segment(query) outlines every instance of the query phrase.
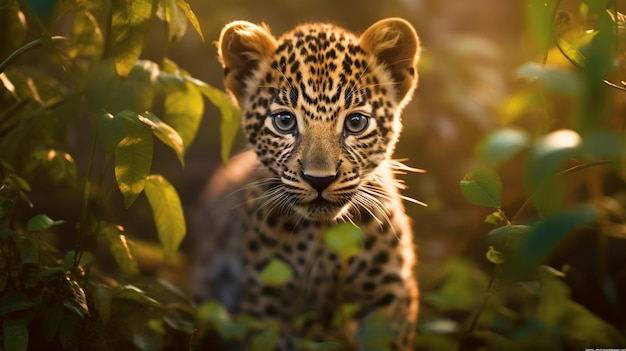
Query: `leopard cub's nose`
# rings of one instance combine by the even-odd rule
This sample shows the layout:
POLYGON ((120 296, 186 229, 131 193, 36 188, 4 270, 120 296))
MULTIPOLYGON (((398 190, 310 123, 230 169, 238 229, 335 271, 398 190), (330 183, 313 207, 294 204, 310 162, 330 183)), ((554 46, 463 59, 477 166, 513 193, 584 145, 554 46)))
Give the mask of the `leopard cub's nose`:
POLYGON ((329 176, 316 176, 308 175, 303 172, 301 177, 310 185, 316 190, 320 193, 330 185, 334 181, 337 179, 338 174, 333 175, 329 176))

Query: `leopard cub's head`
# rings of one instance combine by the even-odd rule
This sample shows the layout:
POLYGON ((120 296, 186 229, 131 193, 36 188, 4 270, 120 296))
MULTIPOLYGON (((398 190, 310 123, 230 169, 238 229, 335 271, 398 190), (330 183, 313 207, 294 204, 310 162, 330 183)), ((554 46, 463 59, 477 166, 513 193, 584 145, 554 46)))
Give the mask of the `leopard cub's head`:
POLYGON ((276 39, 265 26, 242 21, 230 23, 222 31, 218 44, 218 53, 224 69, 226 88, 235 98, 242 110, 244 131, 249 143, 256 151, 260 160, 276 177, 265 199, 281 203, 280 208, 289 208, 311 220, 333 220, 361 207, 367 210, 381 203, 377 200, 382 190, 377 183, 379 173, 390 159, 401 128, 400 112, 412 95, 417 83, 416 65, 419 52, 419 40, 413 27, 405 20, 395 18, 378 21, 359 36, 330 24, 304 24, 276 39))

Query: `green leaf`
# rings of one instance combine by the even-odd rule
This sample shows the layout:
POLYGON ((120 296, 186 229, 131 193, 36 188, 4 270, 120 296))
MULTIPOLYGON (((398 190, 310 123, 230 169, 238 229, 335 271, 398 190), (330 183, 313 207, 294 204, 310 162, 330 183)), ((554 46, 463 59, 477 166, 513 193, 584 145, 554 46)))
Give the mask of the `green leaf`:
POLYGON ((379 309, 369 315, 359 328, 359 335, 363 341, 361 346, 363 350, 374 351, 389 351, 389 346, 396 337, 396 333, 393 329, 391 321, 386 317, 383 310, 379 309))
POLYGON ((241 111, 233 105, 229 97, 223 92, 201 81, 187 76, 186 79, 196 86, 203 95, 214 105, 220 110, 222 118, 221 127, 221 136, 222 140, 221 147, 221 154, 223 163, 226 164, 229 158, 231 149, 238 131, 239 125, 241 122, 241 111))
POLYGON ((501 225, 506 223, 506 219, 502 211, 502 210, 499 209, 495 211, 486 216, 485 220, 485 223, 489 223, 495 225, 501 225))
POLYGON ((113 152, 119 143, 126 135, 127 123, 133 123, 131 119, 123 117, 121 117, 130 114, 132 119, 135 114, 130 111, 126 111, 122 114, 115 116, 109 113, 105 113, 99 116, 96 121, 96 125, 99 139, 102 144, 105 151, 108 152, 113 152))
POLYGON ((103 221, 100 226, 101 232, 99 238, 105 241, 108 248, 119 267, 121 268, 124 273, 130 276, 136 276, 139 272, 138 263, 134 252, 133 243, 125 237, 122 227, 113 225, 103 221))
POLYGON ((208 301, 203 303, 198 310, 198 319, 202 324, 207 324, 217 331, 220 335, 220 336, 226 340, 241 339, 245 336, 248 330, 248 326, 244 323, 237 321, 233 321, 230 315, 223 305, 216 301, 208 301))
POLYGON ((16 239, 16 244, 19 250, 20 262, 22 265, 27 264, 40 264, 39 251, 39 244, 37 240, 31 237, 25 236, 18 236, 16 239))
POLYGON ((584 307, 568 299, 566 310, 560 325, 563 331, 564 347, 570 349, 583 348, 595 349, 598 348, 615 348, 616 345, 626 345, 626 339, 622 333, 613 326, 592 313, 584 307))
POLYGON ((133 67, 140 56, 147 31, 150 27, 151 21, 155 8, 155 0, 112 0, 111 34, 112 36, 112 49, 115 56, 116 70, 119 76, 126 77, 133 67))
MULTIPOLYGON (((177 42, 184 36, 187 26, 187 20, 184 13, 178 7, 175 0, 160 0, 160 9, 164 12, 164 16, 159 16, 168 24, 169 32, 168 30, 169 41, 173 43, 177 42)), ((159 14, 160 11, 156 12, 159 14)))
POLYGON ((26 167, 26 172, 38 172, 40 167, 47 171, 54 182, 58 184, 69 184, 73 185, 77 183, 77 171, 75 161, 71 155, 63 151, 52 149, 43 149, 32 152, 31 161, 26 167))
POLYGON ((540 278, 539 302, 537 308, 537 316, 550 328, 555 327, 560 325, 567 308, 567 304, 570 297, 570 291, 566 284, 556 277, 550 274, 545 274, 540 278))
POLYGON ((50 218, 44 214, 40 214, 31 218, 27 223, 27 230, 33 232, 38 232, 47 230, 55 226, 65 223, 65 221, 61 220, 55 221, 50 218))
POLYGON ((495 250, 493 246, 489 246, 489 249, 486 254, 486 258, 492 263, 496 265, 500 265, 500 264, 504 263, 504 255, 502 252, 495 250))
POLYGON ((155 136, 174 151, 178 158, 180 163, 184 166, 184 154, 183 141, 177 131, 162 121, 156 116, 150 112, 146 112, 137 116, 139 120, 151 128, 155 136))
POLYGON ((332 328, 340 329, 345 327, 351 323, 354 319, 356 314, 361 310, 361 306, 355 303, 344 303, 334 313, 331 325, 334 327, 332 328))
POLYGON ((29 321, 22 318, 17 319, 5 318, 2 323, 3 331, 3 346, 5 351, 27 351, 28 349, 29 336, 28 327, 29 321))
POLYGON ((160 241, 163 247, 165 261, 170 263, 177 251, 179 246, 186 234, 186 226, 181 203, 177 193, 173 186, 164 178, 160 175, 151 175, 146 179, 145 188, 145 192, 153 212, 153 216, 157 229, 160 241))
POLYGON ((185 15, 196 31, 204 43, 205 40, 201 30, 199 22, 194 13, 191 9, 189 4, 186 1, 182 0, 176 0, 176 4, 182 9, 185 15))
POLYGON ((501 205, 502 189, 502 184, 498 173, 492 169, 480 169, 469 172, 460 183, 461 190, 465 198, 473 204, 477 205, 490 207, 498 209, 501 205))
POLYGON ((562 206, 563 190, 561 180, 556 177, 557 172, 565 161, 580 154, 580 148, 583 141, 578 134, 574 130, 563 129, 551 133, 536 141, 532 147, 526 173, 526 184, 533 203, 544 215, 557 212, 562 206))
POLYGON ((350 223, 341 223, 327 229, 324 235, 324 239, 327 246, 333 251, 338 254, 341 259, 345 262, 351 257, 357 255, 361 250, 361 244, 363 237, 363 230, 350 223))
POLYGON ((102 319, 105 325, 109 322, 111 315, 111 302, 112 298, 110 289, 106 287, 100 286, 94 286, 94 288, 87 291, 91 292, 91 296, 93 300, 95 308, 98 314, 102 319))
POLYGON ((134 286, 130 285, 126 285, 122 286, 119 286, 110 290, 111 297, 112 301, 112 306, 119 302, 113 300, 127 300, 134 301, 147 306, 155 308, 161 308, 162 306, 159 302, 152 298, 146 295, 144 291, 134 286))
MULTIPOLYGON (((121 81, 118 88, 112 87, 113 91, 108 93, 110 96, 110 102, 105 106, 105 110, 115 112, 126 110, 137 111, 142 112, 151 109, 154 100, 155 90, 160 72, 159 65, 152 61, 144 60, 140 60, 135 62, 130 72, 126 78, 121 81)), ((120 77, 113 77, 119 81, 120 77)))
POLYGON ((576 97, 581 91, 582 87, 582 83, 577 74, 566 70, 543 66, 540 65, 534 62, 529 62, 518 68, 516 72, 518 77, 533 81, 537 81, 546 91, 559 94, 576 97))
POLYGON ((485 291, 489 278, 486 274, 469 261, 460 259, 451 259, 439 267, 433 274, 433 276, 439 276, 440 280, 438 283, 439 289, 424 296, 424 301, 438 310, 444 312, 449 311, 473 311, 484 297, 485 291))
POLYGON ((66 278, 64 282, 65 294, 63 301, 64 307, 78 317, 83 318, 89 314, 89 310, 85 293, 79 283, 72 279, 66 278))
POLYGON ((0 296, 0 318, 5 318, 8 314, 19 311, 24 311, 29 309, 33 306, 33 302, 31 301, 29 297, 22 293, 17 291, 10 291, 0 296))
POLYGON ((95 17, 91 11, 85 8, 81 13, 76 15, 74 19, 68 54, 70 58, 75 59, 79 57, 98 58, 102 55, 104 42, 104 36, 95 17))
POLYGON ((204 112, 204 101, 198 88, 194 85, 187 81, 183 81, 182 85, 169 85, 170 89, 167 90, 165 99, 163 120, 175 129, 181 137, 183 146, 183 155, 188 149, 194 140, 204 112))
POLYGON ((513 260, 507 260, 511 264, 507 269, 508 271, 507 278, 515 280, 523 276, 535 267, 541 264, 556 247, 560 241, 575 229, 592 222, 598 218, 598 209, 592 205, 585 204, 550 216, 535 226, 532 231, 523 237, 520 241, 519 248, 513 255, 513 260))
POLYGON ((255 335, 252 339, 250 343, 250 351, 261 351, 274 350, 278 346, 279 340, 278 326, 274 326, 276 327, 271 327, 255 335))
POLYGON ((510 128, 505 128, 496 131, 482 140, 475 150, 476 158, 483 162, 488 167, 495 168, 501 165, 510 159, 522 150, 528 146, 529 138, 528 134, 524 131, 510 128))
POLYGON ((281 285, 292 279, 294 273, 292 267, 286 263, 282 260, 277 258, 272 258, 268 263, 261 272, 259 278, 262 283, 269 285, 281 285))
POLYGON ((553 10, 548 6, 546 6, 545 0, 528 0, 525 7, 527 12, 528 25, 532 36, 541 51, 547 52, 551 45, 555 36, 554 33, 554 29, 551 11, 553 10))
POLYGON ((488 237, 488 242, 500 248, 508 247, 517 248, 520 242, 524 237, 530 233, 533 228, 527 225, 507 225, 495 229, 489 232, 488 237))
MULTIPOLYGON (((140 123, 128 123, 126 126, 126 136, 119 142, 114 150, 115 162, 115 175, 118 186, 124 198, 124 202, 125 208, 130 207, 144 188, 146 178, 149 174, 152 162, 154 143, 151 131, 148 127, 140 123)), ((123 111, 119 114, 130 114, 129 119, 133 116, 137 119, 137 114, 131 111, 123 111)))

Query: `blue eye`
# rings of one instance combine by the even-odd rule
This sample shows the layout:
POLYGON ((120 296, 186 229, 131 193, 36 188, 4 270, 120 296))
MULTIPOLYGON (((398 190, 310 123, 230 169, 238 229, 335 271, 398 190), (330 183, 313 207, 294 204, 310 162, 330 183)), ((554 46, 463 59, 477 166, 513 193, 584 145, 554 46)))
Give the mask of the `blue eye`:
POLYGON ((285 134, 294 132, 297 125, 297 122, 295 117, 292 113, 288 112, 279 112, 271 115, 273 125, 276 130, 280 132, 285 134))
POLYGON ((345 129, 348 133, 353 134, 359 134, 365 131, 369 124, 369 118, 361 113, 354 113, 347 116, 345 122, 345 129))

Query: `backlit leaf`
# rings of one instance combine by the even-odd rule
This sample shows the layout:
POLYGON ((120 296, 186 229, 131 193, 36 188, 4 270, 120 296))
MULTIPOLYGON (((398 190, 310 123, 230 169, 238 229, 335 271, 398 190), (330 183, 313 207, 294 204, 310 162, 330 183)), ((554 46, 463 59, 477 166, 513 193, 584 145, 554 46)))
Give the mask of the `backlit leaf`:
POLYGON ((486 258, 492 263, 496 265, 500 265, 500 264, 504 263, 504 255, 502 252, 495 250, 493 246, 490 246, 489 249, 486 254, 486 258))
POLYGON ((141 304, 156 308, 163 307, 160 303, 154 299, 146 295, 144 291, 132 285, 126 285, 120 286, 110 290, 113 305, 117 302, 113 301, 118 299, 122 300, 129 300, 137 302, 141 304))
POLYGON ((152 162, 154 143, 151 130, 145 125, 141 123, 131 123, 126 125, 126 136, 119 142, 114 150, 115 162, 115 175, 118 186, 124 198, 124 202, 125 208, 129 208, 144 189, 145 180, 150 171, 152 162))
POLYGON ((241 120, 241 111, 233 105, 229 97, 224 92, 196 79, 190 77, 186 77, 188 81, 195 85, 204 96, 214 105, 220 110, 222 118, 221 125, 221 154, 223 163, 226 164, 230 156, 230 152, 234 142, 241 120))
POLYGON ((184 13, 187 18, 203 41, 204 42, 205 40, 201 30, 199 22, 194 13, 187 2, 183 0, 176 0, 176 3, 184 13))
POLYGON ((153 216, 157 229, 160 241, 163 247, 164 256, 165 262, 171 262, 179 246, 186 234, 186 226, 181 203, 178 195, 174 187, 164 178, 160 175, 151 175, 147 177, 145 185, 145 192, 153 212, 153 216))
POLYGON ((293 271, 292 267, 283 261, 277 258, 272 258, 268 263, 261 272, 259 277, 261 281, 265 284, 270 285, 281 285, 292 279, 293 275, 293 271))
POLYGON ((338 254, 341 259, 345 262, 351 257, 357 255, 361 249, 361 244, 363 237, 363 231, 359 228, 350 223, 340 223, 328 229, 324 234, 324 239, 327 246, 333 251, 338 254))
POLYGON ((179 134, 170 126, 162 121, 156 116, 150 112, 146 112, 137 116, 139 120, 151 128, 155 136, 175 152, 182 166, 184 166, 183 146, 183 142, 179 134))
POLYGON ((582 85, 578 76, 574 73, 561 69, 544 66, 534 62, 529 62, 518 68, 516 72, 518 77, 538 82, 542 88, 549 92, 567 95, 570 96, 576 96, 581 91, 582 85))
POLYGON ((556 212, 562 207, 563 190, 561 181, 556 176, 558 171, 565 161, 579 154, 582 140, 578 134, 572 130, 564 129, 555 131, 536 141, 532 146, 526 174, 526 184, 528 191, 532 196, 531 199, 537 208, 545 215, 556 212))
POLYGON ((488 167, 497 167, 509 160, 528 145, 529 137, 525 131, 509 128, 503 128, 487 136, 477 147, 475 153, 477 158, 483 162, 488 167))
POLYGON ((123 228, 119 226, 116 226, 106 222, 102 222, 100 226, 101 232, 100 238, 105 241, 108 248, 116 262, 125 274, 132 276, 137 275, 139 271, 137 260, 133 248, 133 244, 124 234, 123 228))
POLYGON ((37 232, 47 230, 55 226, 65 223, 63 220, 59 220, 55 221, 50 218, 44 214, 40 214, 31 218, 27 223, 27 230, 33 232, 37 232))
POLYGON ((502 195, 502 184, 498 173, 492 169, 480 169, 469 172, 460 183, 461 190, 465 198, 473 204, 495 208, 500 208, 502 195))
POLYGON ((154 10, 154 6, 155 0, 112 0, 112 14, 111 23, 112 49, 115 56, 116 70, 119 76, 126 77, 140 56, 143 46, 146 34, 149 28, 154 10))
POLYGON ((177 5, 175 0, 161 0, 160 4, 163 9, 165 22, 168 24, 169 31, 169 41, 173 43, 178 42, 182 38, 185 33, 187 26, 187 20, 185 15, 182 11, 177 5))
MULTIPOLYGON (((187 151, 194 140, 204 112, 204 101, 201 93, 197 86, 186 80, 177 69, 173 63, 169 61, 174 67, 170 67, 176 72, 169 74, 173 79, 163 83, 166 91, 164 109, 163 121, 169 125, 178 132, 182 140, 183 146, 183 153, 187 151)), ((160 75, 165 77, 165 74, 160 75)))
POLYGON ((144 60, 140 60, 135 62, 129 74, 121 82, 118 88, 113 91, 110 103, 106 106, 106 110, 115 112, 116 113, 123 110, 129 110, 142 112, 150 109, 153 103, 155 91, 155 87, 160 71, 159 65, 152 61, 144 60))
POLYGON ((74 59, 80 57, 98 58, 102 55, 104 40, 103 34, 96 19, 90 10, 85 9, 79 14, 75 15, 72 31, 70 38, 70 44, 68 54, 70 58, 74 59))

